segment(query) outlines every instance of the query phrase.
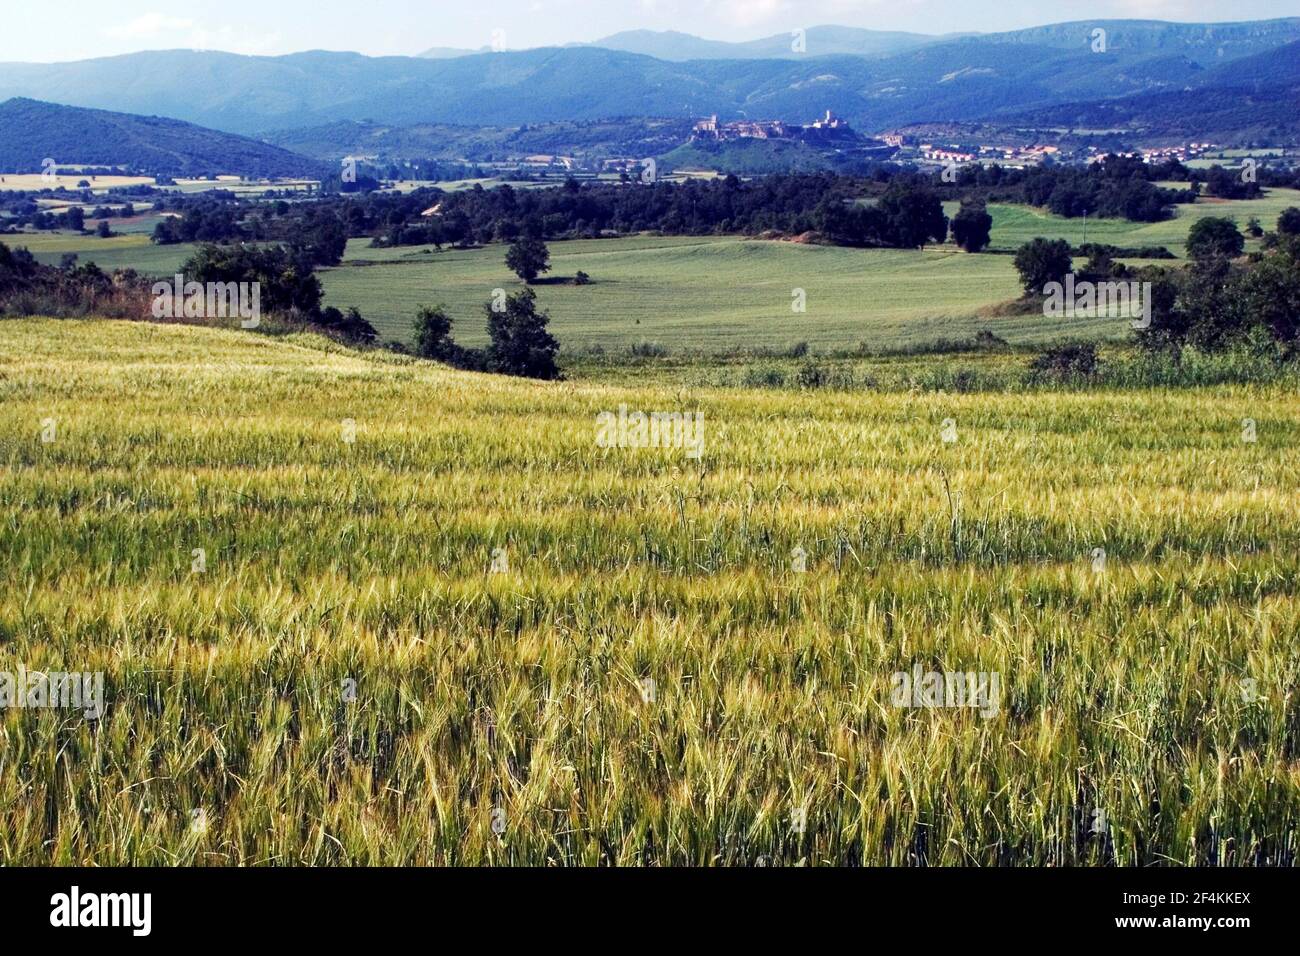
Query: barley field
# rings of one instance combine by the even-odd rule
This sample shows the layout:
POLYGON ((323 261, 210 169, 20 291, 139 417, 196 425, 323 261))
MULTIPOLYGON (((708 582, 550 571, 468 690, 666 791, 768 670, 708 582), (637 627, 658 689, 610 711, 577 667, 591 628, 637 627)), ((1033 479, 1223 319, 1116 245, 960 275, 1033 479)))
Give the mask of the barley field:
POLYGON ((1300 814, 1300 514, 1297 493, 1300 406, 1291 386, 1103 391, 813 391, 697 386, 662 372, 623 386, 581 379, 545 384, 460 373, 395 355, 351 352, 318 339, 177 326, 29 319, 0 321, 0 670, 104 672, 106 709, 98 721, 59 709, 0 709, 0 864, 376 865, 1295 865, 1300 814), (703 412, 705 452, 597 446, 596 415, 621 408, 703 412), (996 712, 895 705, 892 675, 912 670, 1000 674, 996 712))

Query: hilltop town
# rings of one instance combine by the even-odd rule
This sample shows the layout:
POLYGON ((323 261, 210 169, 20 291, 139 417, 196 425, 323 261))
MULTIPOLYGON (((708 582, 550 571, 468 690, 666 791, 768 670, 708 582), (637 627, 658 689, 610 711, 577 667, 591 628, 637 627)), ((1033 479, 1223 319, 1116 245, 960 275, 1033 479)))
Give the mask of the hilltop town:
POLYGON ((791 124, 780 120, 721 122, 716 114, 695 124, 691 137, 692 141, 726 142, 742 139, 781 139, 826 141, 831 139, 852 140, 860 138, 847 121, 834 115, 832 111, 827 110, 824 116, 806 125, 791 124))

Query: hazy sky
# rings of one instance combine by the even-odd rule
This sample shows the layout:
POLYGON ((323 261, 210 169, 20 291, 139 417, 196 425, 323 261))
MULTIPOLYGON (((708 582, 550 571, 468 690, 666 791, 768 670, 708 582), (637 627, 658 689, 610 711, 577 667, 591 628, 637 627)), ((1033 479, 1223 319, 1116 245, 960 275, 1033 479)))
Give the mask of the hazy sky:
POLYGON ((270 55, 311 49, 354 50, 371 55, 412 55, 434 46, 478 48, 490 45, 495 30, 503 30, 507 49, 592 40, 627 29, 676 30, 716 39, 744 40, 826 23, 923 33, 992 32, 1051 22, 1105 18, 1146 18, 1190 21, 1245 20, 1300 15, 1300 0, 900 0, 169 0, 6 0, 0 42, 0 61, 60 61, 154 49, 197 48, 270 55))

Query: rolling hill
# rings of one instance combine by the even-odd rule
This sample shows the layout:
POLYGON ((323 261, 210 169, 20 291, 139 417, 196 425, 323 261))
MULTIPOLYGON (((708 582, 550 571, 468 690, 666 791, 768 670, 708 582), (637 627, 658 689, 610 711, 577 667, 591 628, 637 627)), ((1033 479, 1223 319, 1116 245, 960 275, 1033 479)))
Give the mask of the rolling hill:
POLYGON ((0 128, 6 132, 0 139, 0 169, 11 171, 40 171, 45 158, 54 158, 59 165, 80 164, 122 166, 144 173, 183 176, 234 174, 258 178, 312 176, 321 174, 320 163, 279 147, 176 120, 65 106, 16 97, 0 104, 0 128))

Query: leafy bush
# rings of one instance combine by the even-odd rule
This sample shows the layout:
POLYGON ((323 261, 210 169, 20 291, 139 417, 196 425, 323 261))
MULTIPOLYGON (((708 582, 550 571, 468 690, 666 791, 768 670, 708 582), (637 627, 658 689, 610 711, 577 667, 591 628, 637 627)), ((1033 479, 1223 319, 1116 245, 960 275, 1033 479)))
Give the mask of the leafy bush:
POLYGON ((322 311, 314 324, 340 339, 353 345, 372 345, 378 338, 377 330, 362 316, 357 308, 351 306, 345 314, 336 308, 328 307, 322 311))
POLYGON ((1300 235, 1300 208, 1296 207, 1289 207, 1280 214, 1277 224, 1277 233, 1285 235, 1300 235))
POLYGON ((826 368, 813 362, 805 362, 799 368, 796 377, 796 381, 800 388, 811 389, 821 388, 827 385, 829 378, 826 368))
POLYGON ((657 358, 666 357, 669 353, 669 349, 657 343, 642 341, 644 342, 635 343, 630 346, 629 353, 632 357, 641 358, 657 358))
POLYGON ((1038 380, 1048 380, 1060 382, 1076 382, 1094 379, 1099 372, 1099 362, 1095 343, 1065 343, 1050 347, 1033 359, 1030 365, 1031 378, 1038 380))
POLYGON ((783 388, 786 383, 786 374, 781 368, 768 366, 770 367, 754 367, 746 368, 741 382, 745 387, 756 388, 783 388))
POLYGON ((220 246, 209 244, 200 247, 180 268, 187 280, 201 283, 216 282, 228 283, 253 282, 260 283, 261 306, 264 312, 285 314, 311 320, 318 316, 323 290, 310 264, 297 260, 282 246, 220 246))

